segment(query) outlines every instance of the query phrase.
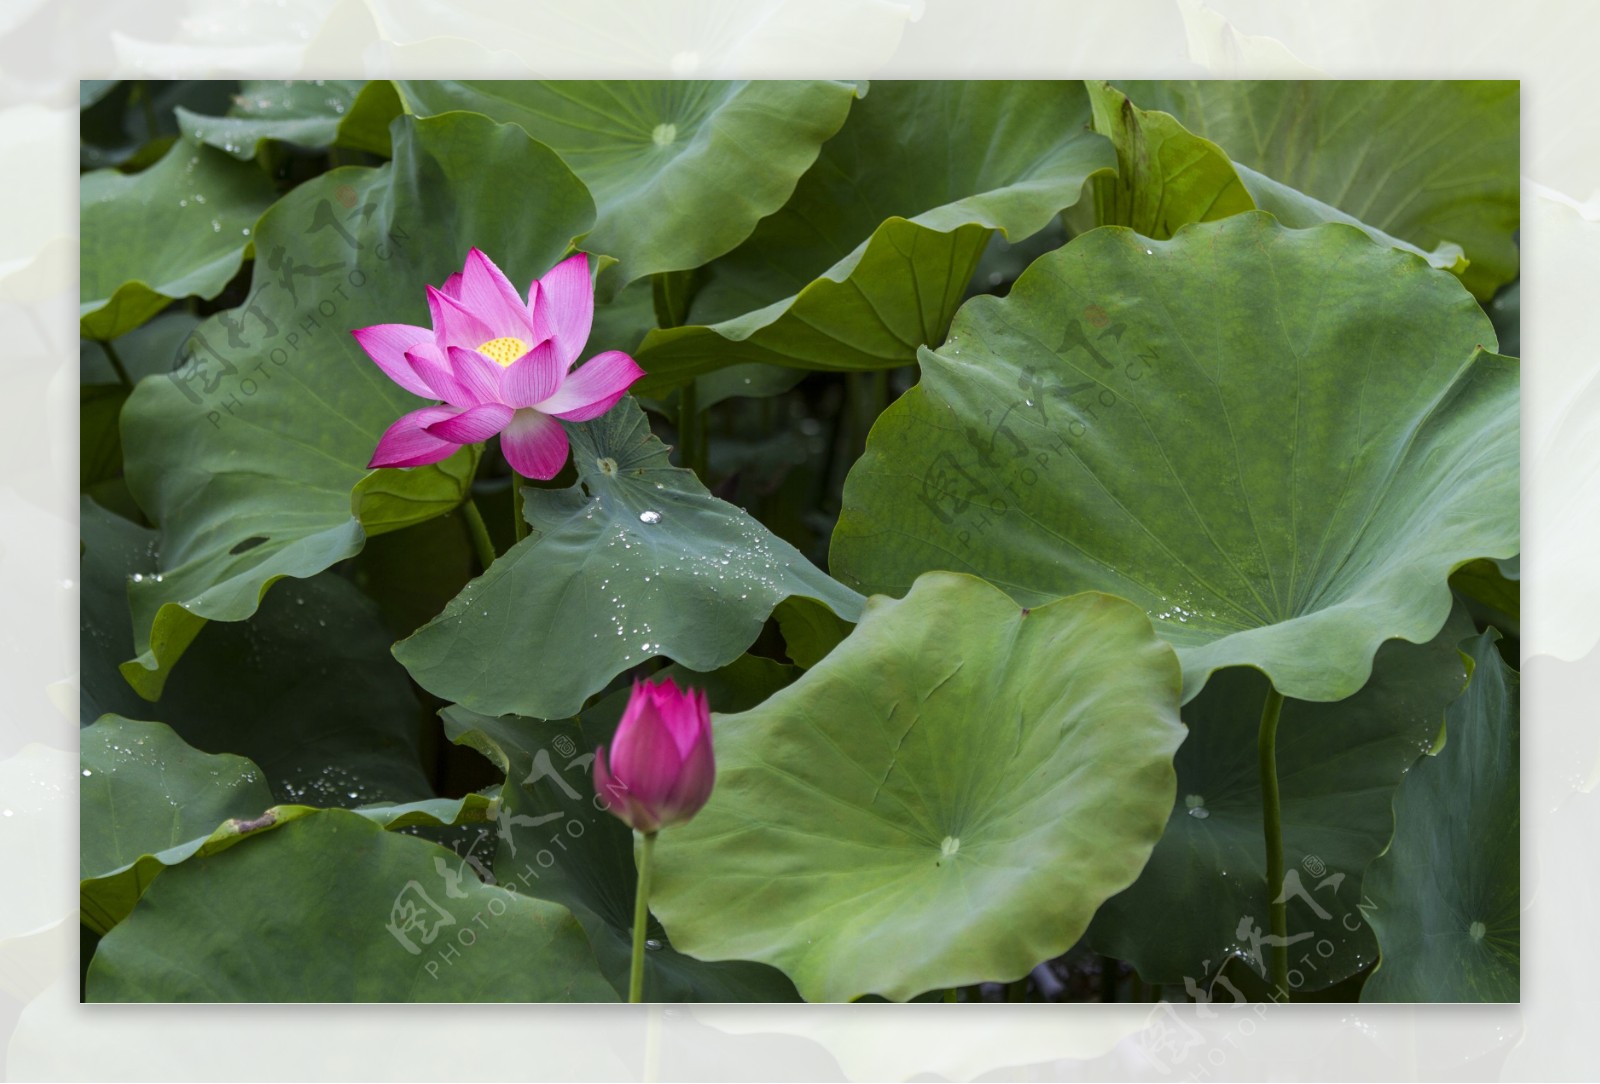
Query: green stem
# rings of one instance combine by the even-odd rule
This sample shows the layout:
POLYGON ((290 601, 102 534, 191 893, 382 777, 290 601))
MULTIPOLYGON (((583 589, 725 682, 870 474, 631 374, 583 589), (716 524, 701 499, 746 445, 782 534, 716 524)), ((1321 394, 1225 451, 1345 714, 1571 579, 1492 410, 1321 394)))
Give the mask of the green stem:
POLYGON ((639 859, 632 948, 632 958, 629 989, 629 1003, 640 1003, 642 999, 644 974, 644 961, 652 854, 656 832, 642 833, 642 846, 639 859))
POLYGON ((101 345, 111 365, 123 386, 132 390, 133 383, 119 356, 109 341, 101 341, 101 345))
POLYGON ((460 507, 467 526, 469 534, 482 570, 486 572, 496 557, 495 549, 484 519, 473 498, 469 496, 460 507))
POLYGON ((847 382, 852 424, 849 455, 852 462, 859 458, 865 449, 870 430, 887 405, 888 391, 888 372, 880 369, 867 372, 853 372, 848 375, 847 382))
POLYGON ((652 299, 658 326, 664 329, 682 326, 687 322, 688 311, 694 292, 694 273, 690 271, 658 272, 652 276, 652 299))
POLYGON ((703 481, 706 473, 705 450, 701 432, 701 420, 698 404, 697 385, 691 380, 679 392, 679 438, 681 449, 681 462, 683 466, 695 472, 703 481))
POLYGON ((512 488, 514 528, 514 542, 521 542, 529 533, 529 526, 524 516, 523 484, 525 479, 514 471, 511 476, 512 482, 512 488))
POLYGON ((1258 763, 1262 795, 1271 942, 1269 946, 1269 979, 1286 999, 1289 995, 1288 970, 1287 903, 1283 893, 1285 871, 1281 823, 1280 800, 1275 754, 1276 734, 1284 696, 1273 687, 1268 693, 1262 713, 1258 738, 1258 763))

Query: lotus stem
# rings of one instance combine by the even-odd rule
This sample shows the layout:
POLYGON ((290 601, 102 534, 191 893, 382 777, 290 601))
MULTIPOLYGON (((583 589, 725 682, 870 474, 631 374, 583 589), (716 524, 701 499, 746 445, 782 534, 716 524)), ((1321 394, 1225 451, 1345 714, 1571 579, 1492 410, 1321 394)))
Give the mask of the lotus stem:
POLYGON ((1266 878, 1269 905, 1268 978, 1286 999, 1289 995, 1289 961, 1287 927, 1287 903, 1283 891, 1285 873, 1281 823, 1280 798, 1275 755, 1276 734, 1284 698, 1274 687, 1269 689, 1262 713, 1258 738, 1258 758, 1262 797, 1267 873, 1266 878))
MULTIPOLYGON (((678 438, 680 465, 693 471, 703 480, 706 474, 706 442, 703 418, 699 411, 696 381, 692 379, 679 392, 678 438)), ((683 326, 686 322, 695 287, 693 273, 689 271, 656 272, 652 277, 652 296, 658 327, 668 329, 683 326)))
POLYGON ((656 832, 641 833, 642 845, 638 865, 629 992, 629 1003, 638 1003, 642 1001, 648 908, 652 854, 656 832))
POLYGON ((679 391, 679 441, 681 448, 681 461, 683 466, 695 472, 704 481, 706 472, 705 448, 701 430, 701 421, 696 383, 692 380, 679 391))
POLYGON ((102 340, 100 344, 109 362, 123 386, 131 390, 133 387, 133 383, 125 367, 110 341, 102 340))
POLYGON ((524 515, 523 485, 526 480, 514 470, 511 475, 514 528, 514 542, 521 542, 529 533, 529 526, 524 515))
POLYGON ((475 500, 469 495, 461 506, 462 515, 467 525, 469 535, 482 570, 486 572, 496 557, 496 552, 485 522, 475 500))

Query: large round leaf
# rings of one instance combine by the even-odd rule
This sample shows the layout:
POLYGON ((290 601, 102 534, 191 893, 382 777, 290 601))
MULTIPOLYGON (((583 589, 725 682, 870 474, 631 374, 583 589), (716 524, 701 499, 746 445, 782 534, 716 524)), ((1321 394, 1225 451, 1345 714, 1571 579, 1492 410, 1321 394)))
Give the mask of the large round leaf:
POLYGON ((121 380, 124 372, 132 384, 148 375, 167 371, 185 339, 199 323, 199 317, 179 308, 160 314, 109 344, 80 338, 79 386, 80 490, 104 492, 107 480, 119 479, 122 472, 120 414, 132 388, 121 380), (112 365, 111 356, 117 357, 117 366, 112 365))
POLYGON ((1492 326, 1459 281, 1340 224, 1294 231, 1253 212, 1182 229, 1169 241, 1150 241, 1124 229, 1096 229, 1034 263, 1005 299, 980 296, 965 306, 940 350, 921 352, 923 381, 884 412, 847 480, 830 562, 841 580, 866 592, 898 591, 927 569, 970 571, 1002 586, 1024 605, 1083 589, 1108 590, 1142 605, 1183 659, 1187 701, 1220 666, 1255 665, 1290 698, 1336 701, 1363 686, 1378 644, 1393 637, 1424 643, 1439 630, 1450 610, 1449 572, 1474 557, 1509 557, 1518 551, 1518 364, 1485 351, 1494 341, 1492 326))
POLYGON ((358 814, 335 809, 304 817, 247 844, 184 863, 160 876, 128 917, 100 942, 87 976, 87 999, 94 1001, 260 1002, 347 1001, 611 1001, 616 996, 599 973, 582 931, 561 907, 480 883, 458 854, 411 836, 390 833, 358 814))
POLYGON ((1184 224, 1215 220, 1253 209, 1267 210, 1286 225, 1305 229, 1327 222, 1342 222, 1362 230, 1378 242, 1420 255, 1436 267, 1460 273, 1468 266, 1459 245, 1445 241, 1431 253, 1389 235, 1332 206, 1230 160, 1219 146, 1184 129, 1174 117, 1162 112, 1141 109, 1109 84, 1091 80, 1087 86, 1093 107, 1095 128, 1109 137, 1117 150, 1118 170, 1114 176, 1095 176, 1097 224, 1128 226, 1145 236, 1166 239, 1184 224))
POLYGON ((467 109, 522 128, 559 153, 585 183, 599 205, 596 223, 584 245, 621 261, 617 279, 621 284, 658 272, 691 269, 727 252, 748 237, 758 220, 780 208, 823 144, 843 123, 856 91, 852 84, 828 81, 612 81, 601 82, 419 81, 398 84, 409 107, 422 115, 467 109))
POLYGON ((840 1001, 872 992, 900 1000, 937 987, 1016 978, 1075 943, 1100 903, 1136 878, 1160 833, 1173 797, 1172 755, 1185 734, 1177 715, 1178 665, 1137 607, 1110 596, 1089 592, 1027 611, 971 577, 930 573, 901 600, 873 598, 852 636, 794 683, 749 712, 714 719, 719 778, 709 802, 693 821, 661 833, 652 907, 680 950, 703 959, 741 958, 768 961, 787 973, 807 1000, 840 1001))
MULTIPOLYGON (((585 711, 579 719, 543 721, 510 716, 491 718, 453 705, 442 712, 447 734, 457 743, 480 750, 506 772, 493 866, 499 883, 567 907, 585 929, 603 973, 623 997, 628 989, 637 876, 631 830, 595 801, 592 765, 597 747, 608 746, 632 690, 625 687, 585 711)), ((781 972, 762 964, 743 961, 704 962, 678 952, 657 922, 649 926, 643 995, 645 1001, 768 1002, 796 1000, 795 988, 781 972)), ((796 676, 795 669, 748 655, 719 671, 704 674, 672 666, 655 677, 672 676, 682 685, 704 691, 718 711, 730 712, 750 709, 796 676)))
POLYGON ((156 534, 83 499, 80 506, 82 545, 80 651, 80 723, 88 724, 108 712, 165 722, 190 744, 206 752, 239 754, 260 767, 277 800, 334 805, 432 796, 419 742, 425 717, 402 668, 387 654, 392 639, 373 603, 352 584, 330 572, 280 588, 248 621, 212 629, 193 649, 192 662, 175 676, 155 706, 136 696, 116 668, 130 650, 128 589, 155 574, 156 534))
POLYGON ((753 643, 775 607, 788 596, 804 595, 821 601, 851 621, 863 602, 744 512, 712 496, 692 472, 669 465, 667 448, 652 435, 642 409, 626 399, 599 419, 569 427, 578 482, 568 491, 525 489, 525 513, 533 532, 458 594, 442 614, 393 649, 418 684, 442 698, 488 715, 515 714, 550 719, 572 716, 621 671, 661 654, 695 670, 710 671, 733 661, 753 643))
POLYGON ((1469 653, 1474 670, 1469 686, 1448 712, 1445 746, 1437 755, 1416 766, 1393 802, 1397 826, 1388 850, 1370 869, 1366 886, 1374 905, 1370 918, 1383 957, 1362 992, 1362 1001, 1416 1002, 1516 1002, 1520 995, 1520 746, 1519 675, 1505 664, 1494 644, 1499 634, 1492 629, 1460 645, 1469 653))
POLYGON ((131 874, 114 900, 86 890, 82 895, 82 921, 102 934, 126 913, 162 864, 152 856, 192 839, 202 839, 229 817, 254 818, 273 804, 272 793, 258 768, 242 756, 205 754, 191 747, 163 723, 131 721, 111 714, 83 730, 81 738, 80 839, 79 856, 80 878, 86 882, 132 866, 131 874))
POLYGON ((941 338, 994 229, 1017 241, 1042 229, 1064 208, 1076 204, 1089 174, 1115 165, 1108 141, 1088 129, 1089 103, 1079 82, 1004 82, 885 82, 872 87, 779 212, 766 218, 742 246, 708 266, 684 327, 652 332, 640 348, 639 359, 650 374, 639 387, 645 393, 682 383, 692 376, 744 361, 807 369, 880 369, 911 363, 918 346, 941 338))
POLYGON ((1141 109, 1108 83, 1090 80, 1085 84, 1092 108, 1094 129, 1110 138, 1117 154, 1117 171, 1094 177, 1096 222, 1101 225, 1122 225, 1151 238, 1166 239, 1185 224, 1219 219, 1257 208, 1225 154, 1214 144, 1185 130, 1171 115, 1141 109))
POLYGON ((179 131, 175 113, 182 107, 200 112, 225 112, 239 85, 235 80, 205 80, 144 80, 92 81, 98 84, 88 96, 81 96, 78 132, 80 169, 85 171, 116 166, 133 172, 148 166, 169 148, 179 131))
MULTIPOLYGON (((102 935, 127 915, 158 873, 192 858, 212 854, 318 811, 304 805, 276 805, 260 768, 242 756, 201 754, 162 723, 133 721, 109 714, 83 730, 80 820, 80 910, 84 925, 102 935)), ((491 820, 492 799, 478 792, 459 799, 437 799, 365 807, 355 812, 386 828, 397 829, 414 825, 442 826, 491 820)))
POLYGON ((265 141, 276 140, 316 149, 339 145, 385 155, 390 154, 389 121, 402 110, 393 86, 386 81, 334 80, 244 80, 226 116, 210 116, 180 107, 175 111, 179 127, 188 139, 217 148, 241 160, 255 159, 265 141))
POLYGON ((1519 87, 1516 81, 1370 81, 1219 81, 1118 83, 1138 105, 1174 114, 1190 130, 1219 144, 1234 160, 1271 179, 1354 216, 1362 222, 1430 250, 1445 241, 1460 244, 1470 262, 1461 277, 1476 296, 1488 300, 1499 286, 1515 277, 1518 261, 1514 237, 1519 221, 1519 87))
POLYGON ((186 347, 186 364, 170 378, 146 378, 131 396, 123 415, 128 484, 142 507, 161 528, 159 577, 133 585, 136 660, 124 667, 129 680, 152 700, 202 619, 236 621, 251 615, 269 584, 283 576, 308 577, 357 552, 365 536, 429 519, 461 502, 476 464, 471 448, 431 468, 371 471, 365 467, 384 428, 421 402, 381 373, 348 333, 356 327, 394 322, 428 325, 424 285, 441 284, 474 245, 485 247, 515 281, 526 284, 553 264, 592 220, 592 204, 582 186, 555 155, 517 128, 458 113, 429 120, 399 119, 393 127, 394 160, 380 169, 338 169, 296 188, 262 217, 256 241, 258 260, 246 304, 203 323, 186 347))
MULTIPOLYGON (((1337 703, 1285 702, 1276 745, 1284 853, 1292 881, 1288 901, 1292 993, 1322 989, 1356 973, 1376 958, 1377 949, 1363 909, 1362 874, 1387 845, 1395 827, 1392 799, 1408 770, 1439 736, 1448 704, 1459 694, 1467 675, 1456 645, 1473 626, 1459 606, 1438 636, 1424 646, 1391 640, 1376 655, 1372 679, 1356 694, 1337 703)), ((1260 673, 1243 667, 1218 672, 1183 712, 1190 736, 1176 756, 1177 794, 1163 835, 1138 881, 1099 909, 1088 935, 1096 951, 1131 962, 1145 982, 1178 985, 1192 979, 1202 988, 1232 955, 1265 976, 1269 908, 1257 749, 1258 720, 1269 685, 1260 673)))
POLYGON ((257 219, 276 197, 271 179, 251 163, 238 163, 219 150, 178 139, 159 162, 131 177, 109 168, 84 175, 80 183, 80 328, 82 336, 102 340, 114 339, 148 320, 175 299, 216 296, 240 270, 257 219))

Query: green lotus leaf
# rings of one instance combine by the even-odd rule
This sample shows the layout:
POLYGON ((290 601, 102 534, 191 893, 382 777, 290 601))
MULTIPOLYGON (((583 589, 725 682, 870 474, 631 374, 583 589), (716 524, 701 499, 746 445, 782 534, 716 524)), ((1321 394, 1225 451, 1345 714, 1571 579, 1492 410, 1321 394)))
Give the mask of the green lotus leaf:
POLYGON ((176 112, 179 128, 190 141, 209 145, 244 161, 255 158, 265 141, 274 140, 317 149, 336 145, 387 156, 391 150, 388 125, 402 110, 393 85, 385 81, 339 80, 244 80, 226 116, 210 116, 179 107, 176 112))
POLYGON ((1518 552, 1518 363, 1490 353, 1494 330, 1459 281, 1340 224, 1291 231, 1259 211, 1183 228, 1169 241, 1149 240, 1119 227, 1094 230, 1035 262, 1004 299, 977 297, 960 312, 943 347, 921 352, 923 381, 882 414, 847 480, 829 561, 842 582, 868 593, 894 593, 931 568, 982 575, 1026 606, 1086 588, 1113 592, 1144 607, 1184 662, 1186 702, 1222 666, 1255 666, 1292 699, 1338 700, 1362 688, 1379 644, 1394 637, 1424 643, 1441 628, 1452 606, 1447 576, 1472 558, 1506 558, 1518 552))
MULTIPOLYGON (((188 745, 167 725, 107 715, 83 730, 81 759, 80 912, 85 926, 102 935, 127 916, 158 873, 193 857, 210 855, 318 810, 304 805, 276 805, 261 769, 244 757, 205 754, 188 745)), ((388 830, 414 826, 442 826, 493 820, 491 797, 475 793, 460 799, 438 799, 364 807, 354 811, 388 830)))
POLYGON ((1446 241, 1430 253, 1372 227, 1342 211, 1228 159, 1226 153, 1215 144, 1188 131, 1168 114, 1140 109, 1108 83, 1090 81, 1087 85, 1094 111, 1096 129, 1109 136, 1117 150, 1118 172, 1111 176, 1095 176, 1096 220, 1100 225, 1123 225, 1152 238, 1167 239, 1181 226, 1256 209, 1267 210, 1287 226, 1306 228, 1337 221, 1360 229, 1378 242, 1422 256, 1433 266, 1460 274, 1468 267, 1460 246, 1446 241))
POLYGON ((419 739, 426 717, 401 667, 387 653, 392 640, 374 604, 334 572, 289 584, 274 592, 248 621, 215 627, 193 647, 193 662, 174 675, 158 705, 145 702, 124 681, 116 665, 131 649, 128 591, 154 574, 157 535, 86 500, 80 502, 81 539, 80 722, 87 725, 106 712, 165 722, 187 743, 208 753, 245 756, 261 769, 276 801, 337 805, 417 799, 432 796, 419 739))
POLYGON ((192 748, 163 723, 133 721, 109 714, 81 732, 80 859, 82 921, 101 934, 126 915, 156 872, 171 862, 153 856, 194 840, 194 848, 222 822, 230 818, 252 819, 273 804, 272 793, 259 769, 247 759, 229 754, 211 755, 192 748), (126 871, 127 877, 96 884, 117 871, 126 871))
MULTIPOLYGON (((1469 262, 1461 277, 1473 294, 1485 301, 1517 274, 1518 258, 1513 236, 1519 225, 1519 84, 1515 81, 1263 81, 1117 82, 1138 105, 1172 114, 1191 131, 1220 145, 1233 160, 1291 189, 1350 214, 1363 223, 1428 250, 1451 241, 1462 248, 1469 262)), ((1258 206, 1277 211, 1258 195, 1258 206)))
POLYGON ((1520 350, 1520 280, 1515 280, 1498 291, 1486 307, 1499 335, 1501 349, 1510 354, 1517 354, 1520 350))
POLYGON ((1505 664, 1495 646, 1499 634, 1492 629, 1460 644, 1474 666, 1470 685, 1448 711, 1445 747, 1412 771, 1393 802, 1397 828, 1387 851, 1368 871, 1366 889, 1375 905, 1369 918, 1381 950, 1381 961, 1362 991, 1363 1002, 1516 1002, 1520 996, 1520 745, 1519 674, 1505 664))
POLYGON ((100 942, 87 972, 88 1001, 256 1002, 493 1001, 614 1001, 577 922, 561 907, 480 883, 467 862, 450 850, 404 834, 386 832, 370 820, 347 810, 326 810, 303 816, 245 845, 190 860, 158 877, 132 912, 100 942))
POLYGON ((148 167, 170 148, 179 133, 175 112, 180 106, 202 112, 225 112, 239 84, 231 80, 201 80, 179 81, 125 80, 121 81, 82 81, 80 89, 91 92, 80 96, 79 153, 81 171, 117 167, 133 171, 148 167))
POLYGON ((1139 109, 1124 95, 1105 82, 1090 81, 1085 85, 1092 105, 1094 129, 1109 137, 1117 153, 1118 167, 1114 175, 1094 177, 1097 223, 1126 226, 1150 238, 1167 239, 1182 225, 1223 218, 1257 208, 1224 152, 1212 142, 1193 135, 1167 114, 1139 109))
MULTIPOLYGON (((1456 645, 1473 624, 1459 606, 1438 636, 1423 646, 1392 640, 1378 650, 1371 679, 1357 694, 1336 703, 1284 702, 1276 742, 1283 844, 1289 877, 1290 990, 1296 996, 1333 985, 1371 964, 1378 956, 1361 879, 1369 864, 1388 844, 1396 825, 1391 801, 1409 769, 1433 745, 1444 724, 1445 712, 1468 677, 1456 645)), ((1089 928, 1089 941, 1098 952, 1131 962, 1144 982, 1205 985, 1231 956, 1266 977, 1270 924, 1257 745, 1259 718, 1269 685, 1260 672, 1242 667, 1218 671, 1182 713, 1190 735, 1176 756, 1177 794, 1164 832, 1138 882, 1103 905, 1089 928)))
MULTIPOLYGON (((467 517, 465 509, 400 530, 369 538, 348 571, 349 578, 379 606, 392 639, 408 635, 434 618, 480 569, 467 517)), ((492 501, 487 494, 474 498, 496 545, 510 545, 512 528, 509 487, 492 501), (496 527, 507 536, 502 544, 496 527)))
POLYGON ((80 339, 80 489, 86 491, 122 474, 120 414, 132 388, 123 383, 119 365, 131 384, 152 373, 167 372, 184 341, 199 322, 199 318, 183 310, 164 312, 111 343, 80 339), (113 350, 117 359, 115 366, 111 360, 113 350))
POLYGON ((85 490, 120 474, 122 463, 118 424, 121 409, 128 395, 127 389, 119 385, 85 385, 80 385, 79 403, 80 455, 80 489, 85 490))
POLYGON ((387 378, 355 343, 350 330, 379 323, 429 324, 424 289, 458 270, 469 248, 481 244, 515 281, 528 282, 555 263, 592 220, 592 204, 581 184, 554 154, 516 129, 465 113, 425 120, 399 118, 393 127, 394 160, 381 167, 336 169, 296 188, 261 218, 251 291, 244 305, 207 320, 187 342, 185 365, 170 377, 142 380, 122 413, 127 481, 140 505, 161 528, 159 577, 133 585, 136 654, 123 672, 151 700, 204 619, 238 621, 254 612, 265 589, 282 576, 307 578, 358 552, 366 535, 425 521, 455 507, 467 492, 478 454, 473 447, 429 468, 370 471, 365 467, 384 428, 421 402, 387 378))
POLYGON ((1134 881, 1160 834, 1174 795, 1173 753, 1185 735, 1178 717, 1179 666, 1138 608, 1108 595, 1089 592, 1027 610, 975 578, 935 572, 920 578, 904 599, 873 598, 846 644, 752 710, 714 718, 719 780, 697 818, 660 835, 651 906, 679 949, 700 959, 762 959, 786 972, 807 1000, 841 1001, 872 993, 903 1000, 931 989, 1017 977, 1073 945, 1102 901, 1134 881))
MULTIPOLYGON (((592 765, 596 748, 609 745, 631 690, 624 688, 600 700, 577 719, 546 722, 513 716, 491 718, 454 705, 442 711, 447 732, 455 742, 477 749, 507 772, 493 869, 500 884, 566 906, 586 929, 600 967, 621 997, 628 991, 637 874, 630 829, 595 802, 592 765)), ((784 974, 764 964, 742 961, 703 962, 678 952, 653 919, 648 930, 644 1001, 793 1001, 798 995, 784 974)), ((797 676, 795 669, 747 654, 721 670, 704 674, 673 666, 656 675, 703 691, 718 711, 741 711, 754 706, 797 676)))
POLYGON ((824 604, 802 596, 795 596, 784 601, 775 610, 773 615, 779 624, 789 657, 804 670, 812 667, 848 636, 853 624, 840 617, 824 604))
POLYGON ((1514 622, 1520 621, 1520 554, 1507 560, 1480 559, 1468 563, 1455 571, 1450 581, 1452 587, 1509 617, 1514 622))
POLYGON ((150 319, 173 300, 194 296, 209 299, 220 293, 242 266, 258 218, 277 197, 271 180, 252 164, 238 162, 218 151, 179 139, 158 162, 138 174, 126 175, 110 168, 85 174, 80 180, 80 332, 85 338, 113 340, 150 319))
POLYGON ((585 239, 585 248, 616 257, 621 262, 614 281, 623 284, 657 272, 691 269, 727 252, 749 236, 759 220, 781 208, 823 143, 843 124, 857 90, 853 84, 830 81, 601 81, 399 82, 407 107, 423 115, 463 109, 519 126, 561 155, 593 193, 598 209, 594 230, 585 239))
POLYGON ((1040 82, 886 82, 874 85, 801 181, 784 209, 766 218, 742 246, 708 265, 689 312, 689 325, 648 334, 637 356, 649 373, 637 389, 651 395, 723 366, 753 361, 801 369, 853 370, 887 368, 911 363, 920 345, 941 339, 994 230, 1014 241, 1036 233, 1079 199, 1086 179, 1116 162, 1108 141, 1087 129, 1091 110, 1081 83, 1040 82))
POLYGON ((620 672, 660 654, 699 671, 712 671, 737 659, 754 640, 778 603, 795 594, 818 599, 849 620, 857 615, 863 602, 746 514, 711 495, 691 471, 669 466, 667 448, 652 435, 643 411, 628 398, 597 420, 568 427, 578 482, 568 490, 525 489, 525 514, 533 532, 464 589, 436 619, 394 647, 394 654, 424 689, 477 712, 554 719, 572 716, 620 672))
POLYGON ((1308 228, 1328 222, 1339 222, 1359 229, 1380 243, 1420 256, 1435 268, 1448 271, 1465 279, 1470 263, 1460 245, 1450 241, 1440 241, 1429 251, 1388 234, 1330 205, 1317 200, 1235 162, 1234 168, 1258 208, 1274 215, 1284 225, 1299 228, 1308 228))

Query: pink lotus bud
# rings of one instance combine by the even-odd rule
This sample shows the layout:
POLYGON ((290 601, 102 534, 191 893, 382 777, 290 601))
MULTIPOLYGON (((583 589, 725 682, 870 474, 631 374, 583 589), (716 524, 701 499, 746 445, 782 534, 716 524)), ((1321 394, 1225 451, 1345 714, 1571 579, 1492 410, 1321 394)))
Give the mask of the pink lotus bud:
POLYGON ((649 833, 689 819, 707 802, 715 777, 708 701, 703 691, 681 690, 670 677, 659 684, 636 682, 611 744, 609 762, 605 748, 597 748, 594 769, 596 792, 610 811, 639 832, 649 833))

